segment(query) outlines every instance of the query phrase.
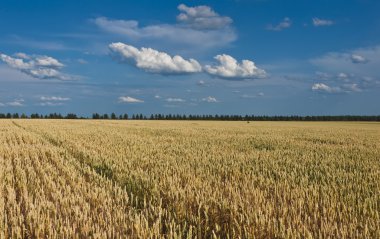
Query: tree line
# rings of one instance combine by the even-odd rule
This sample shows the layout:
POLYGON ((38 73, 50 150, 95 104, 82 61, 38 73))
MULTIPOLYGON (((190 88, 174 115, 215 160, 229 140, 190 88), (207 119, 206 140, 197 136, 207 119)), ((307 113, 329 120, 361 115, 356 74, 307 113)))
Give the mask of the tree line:
POLYGON ((380 121, 380 115, 367 116, 353 115, 341 115, 333 116, 329 115, 323 116, 299 116, 295 115, 291 116, 277 116, 243 115, 231 115, 215 114, 217 115, 205 114, 200 115, 198 114, 152 114, 148 116, 141 114, 136 114, 128 115, 127 113, 118 115, 114 113, 108 114, 93 113, 91 117, 87 117, 79 116, 73 113, 69 113, 65 115, 59 113, 43 114, 34 113, 29 115, 14 113, 0 113, 0 118, 16 119, 20 118, 27 119, 94 119, 131 120, 129 119, 136 120, 207 120, 230 121, 380 121))

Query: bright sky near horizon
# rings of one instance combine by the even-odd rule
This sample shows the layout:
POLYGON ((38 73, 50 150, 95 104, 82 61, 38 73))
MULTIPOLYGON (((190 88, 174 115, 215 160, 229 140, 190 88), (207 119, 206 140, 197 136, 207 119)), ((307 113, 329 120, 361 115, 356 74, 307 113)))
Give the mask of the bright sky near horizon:
POLYGON ((115 1, 85 0, 81 1, 3 0, 0 6, 0 112, 36 113, 75 113, 81 115, 89 115, 94 112, 103 113, 126 113, 235 114, 278 115, 339 115, 343 114, 380 115, 380 87, 380 0, 261 0, 167 1, 115 1))

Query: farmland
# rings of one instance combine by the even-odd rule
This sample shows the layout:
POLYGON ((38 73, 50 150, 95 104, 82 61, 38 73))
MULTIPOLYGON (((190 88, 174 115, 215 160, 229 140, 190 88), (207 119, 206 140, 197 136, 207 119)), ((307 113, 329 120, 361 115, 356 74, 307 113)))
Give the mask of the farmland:
POLYGON ((367 238, 380 238, 380 124, 359 122, 223 122, 187 121, 45 120, 16 119, 0 121, 0 238, 157 238, 367 238))

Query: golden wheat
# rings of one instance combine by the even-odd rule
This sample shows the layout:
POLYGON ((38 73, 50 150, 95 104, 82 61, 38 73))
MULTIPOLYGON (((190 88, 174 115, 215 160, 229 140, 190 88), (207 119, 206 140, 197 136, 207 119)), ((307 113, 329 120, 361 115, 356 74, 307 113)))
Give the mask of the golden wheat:
POLYGON ((0 238, 44 237, 55 238, 235 238, 380 238, 380 123, 345 123, 254 122, 146 121, 44 120, 1 120, 0 128, 0 238))

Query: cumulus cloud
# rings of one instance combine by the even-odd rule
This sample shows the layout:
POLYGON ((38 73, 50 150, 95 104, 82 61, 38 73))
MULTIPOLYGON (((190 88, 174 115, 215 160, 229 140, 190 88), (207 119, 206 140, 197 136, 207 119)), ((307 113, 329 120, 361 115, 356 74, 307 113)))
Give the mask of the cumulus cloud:
POLYGON ((354 54, 353 55, 352 53, 351 58, 352 63, 358 63, 356 64, 363 63, 367 63, 368 61, 366 58, 360 55, 354 54))
POLYGON ((60 70, 64 65, 54 58, 47 56, 32 56, 22 53, 17 53, 16 56, 17 58, 9 56, 4 54, 0 54, 0 59, 4 62, 9 66, 22 72, 34 78, 39 79, 49 79, 68 80, 72 80, 73 78, 72 76, 61 73, 60 70))
POLYGON ((212 103, 216 103, 219 101, 214 97, 209 96, 205 98, 202 98, 203 103, 204 102, 212 103))
POLYGON ((51 68, 63 68, 61 67, 65 66, 56 59, 48 56, 39 56, 35 57, 35 65, 37 66, 51 68))
POLYGON ((323 83, 317 83, 313 85, 312 88, 313 91, 321 92, 332 93, 338 93, 342 91, 341 88, 337 87, 331 87, 323 83))
POLYGON ((102 30, 110 33, 122 35, 132 41, 151 40, 159 41, 162 43, 168 43, 172 44, 190 46, 198 48, 210 48, 224 46, 236 40, 237 36, 234 29, 231 27, 232 19, 228 17, 221 16, 208 6, 203 6, 189 7, 183 4, 182 4, 177 7, 181 12, 177 17, 177 24, 156 24, 140 27, 138 21, 134 20, 120 20, 109 19, 105 17, 98 17, 92 21, 102 30))
POLYGON ((234 57, 224 54, 218 55, 214 57, 219 63, 219 65, 213 65, 215 66, 207 65, 204 68, 205 72, 211 75, 224 79, 233 79, 237 80, 242 79, 248 79, 265 78, 266 74, 265 70, 258 68, 253 61, 247 60, 243 60, 240 64, 234 57))
POLYGON ((122 61, 129 63, 133 63, 137 67, 151 73, 170 74, 181 74, 201 72, 202 68, 201 66, 196 60, 192 59, 186 60, 179 55, 171 56, 164 52, 160 52, 151 48, 144 48, 138 49, 130 45, 125 44, 118 42, 120 43, 113 43, 109 45, 109 49, 111 50, 112 54, 122 61))
POLYGON ((322 26, 330 26, 334 24, 334 22, 332 20, 322 19, 316 17, 312 19, 312 21, 313 25, 317 27, 322 26))
POLYGON ((185 100, 180 98, 167 98, 166 101, 169 102, 173 102, 171 103, 175 102, 178 103, 185 102, 185 100))
POLYGON ((23 53, 19 52, 21 53, 15 53, 14 56, 22 59, 30 59, 30 58, 27 54, 23 53))
POLYGON ((120 97, 119 98, 119 102, 122 103, 142 103, 145 101, 138 99, 128 96, 122 96, 120 97))
POLYGON ((221 16, 208 6, 203 6, 189 7, 184 4, 179 4, 178 9, 181 13, 177 17, 177 21, 193 28, 198 29, 220 29, 226 27, 232 23, 232 18, 225 16, 221 16))
POLYGON ((270 24, 270 25, 267 26, 267 30, 277 31, 281 31, 287 28, 290 28, 292 24, 292 20, 291 22, 290 18, 287 17, 282 20, 284 21, 282 21, 278 24, 274 26, 270 24))
POLYGON ((9 102, 3 103, 0 102, 0 106, 3 107, 9 106, 14 107, 19 107, 24 106, 24 99, 16 99, 14 100, 9 102))

